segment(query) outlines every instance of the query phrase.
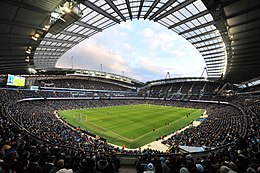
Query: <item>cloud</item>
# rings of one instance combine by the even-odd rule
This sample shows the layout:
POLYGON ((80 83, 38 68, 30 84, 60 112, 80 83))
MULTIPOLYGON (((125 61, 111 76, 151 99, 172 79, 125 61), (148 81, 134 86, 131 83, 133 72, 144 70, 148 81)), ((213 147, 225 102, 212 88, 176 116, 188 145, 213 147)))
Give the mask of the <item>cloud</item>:
POLYGON ((119 30, 121 29, 130 31, 134 31, 135 29, 135 25, 132 25, 134 24, 130 22, 132 21, 127 21, 118 26, 119 30))
POLYGON ((170 51, 169 50, 169 54, 170 54, 175 57, 179 58, 180 57, 184 57, 186 55, 186 51, 176 50, 172 51, 174 50, 170 51))
POLYGON ((176 43, 175 41, 180 38, 176 33, 167 31, 158 30, 154 30, 151 28, 145 28, 143 31, 143 39, 144 43, 148 45, 148 48, 153 49, 160 49, 164 51, 168 51, 174 49, 172 48, 176 47, 176 43))
POLYGON ((84 43, 82 43, 76 46, 76 47, 69 51, 57 61, 56 67, 61 68, 72 68, 72 64, 73 64, 73 68, 78 69, 88 69, 100 71, 101 69, 101 63, 102 65, 102 71, 122 75, 124 70, 124 74, 125 74, 129 77, 131 77, 138 80, 143 80, 141 76, 142 75, 137 75, 134 70, 130 68, 129 64, 125 58, 121 55, 116 52, 110 50, 102 44, 98 44, 95 40, 88 40, 88 44, 84 43), (72 61, 74 62, 71 62, 71 57, 73 57, 72 61))
POLYGON ((121 75, 124 70, 126 76, 134 78, 138 80, 145 81, 152 80, 160 78, 164 78, 167 72, 170 72, 172 77, 175 76, 199 76, 205 66, 205 64, 200 54, 191 44, 175 33, 158 24, 156 25, 150 22, 135 21, 129 22, 124 22, 119 25, 111 27, 98 34, 95 35, 89 39, 82 42, 63 55, 57 63, 57 67, 64 67, 71 68, 72 64, 71 59, 73 55, 73 64, 74 68, 100 70, 100 65, 101 63, 104 71, 121 75))
POLYGON ((130 44, 128 43, 124 43, 122 44, 123 46, 124 51, 129 52, 135 52, 136 50, 137 49, 130 44))
POLYGON ((139 60, 140 68, 142 69, 152 76, 156 77, 161 76, 165 76, 169 71, 171 74, 175 74, 175 76, 181 75, 180 71, 179 67, 180 68, 177 64, 163 64, 158 61, 159 60, 155 60, 145 57, 141 57, 139 60))
POLYGON ((81 68, 91 68, 93 69, 99 67, 101 63, 103 67, 110 71, 113 71, 118 72, 118 69, 122 69, 127 68, 126 63, 126 62, 122 56, 112 51, 106 49, 103 45, 99 44, 93 40, 92 40, 87 43, 89 44, 81 44, 77 46, 71 51, 69 51, 65 57, 60 60, 62 61, 57 63, 58 66, 67 65, 63 62, 65 62, 72 56, 74 57, 73 60, 74 67, 81 68))
POLYGON ((150 28, 145 28, 143 32, 143 36, 146 38, 150 38, 149 39, 153 38, 154 34, 153 30, 150 28))

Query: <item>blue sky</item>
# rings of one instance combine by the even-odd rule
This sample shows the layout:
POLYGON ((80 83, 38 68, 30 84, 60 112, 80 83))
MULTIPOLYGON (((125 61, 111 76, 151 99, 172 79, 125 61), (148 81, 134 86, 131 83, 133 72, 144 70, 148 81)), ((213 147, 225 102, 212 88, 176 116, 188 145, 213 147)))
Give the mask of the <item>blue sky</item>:
POLYGON ((137 20, 122 22, 121 24, 113 26, 87 39, 71 49, 59 59, 56 65, 57 67, 70 68, 72 67, 71 58, 73 55, 73 67, 76 68, 83 69, 100 70, 100 64, 102 64, 102 70, 108 72, 122 75, 124 70, 124 75, 145 82, 151 80, 166 78, 165 77, 168 71, 172 77, 196 77, 200 76, 205 66, 205 62, 199 52, 187 41, 179 35, 159 24, 151 21, 137 20))

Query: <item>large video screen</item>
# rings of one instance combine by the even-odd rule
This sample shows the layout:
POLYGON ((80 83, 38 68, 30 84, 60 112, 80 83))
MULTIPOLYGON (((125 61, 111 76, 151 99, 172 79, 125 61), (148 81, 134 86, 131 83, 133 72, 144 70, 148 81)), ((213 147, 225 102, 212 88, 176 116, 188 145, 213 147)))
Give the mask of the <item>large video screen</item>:
POLYGON ((25 77, 18 76, 14 75, 8 74, 7 78, 7 82, 6 85, 11 86, 25 86, 25 77))

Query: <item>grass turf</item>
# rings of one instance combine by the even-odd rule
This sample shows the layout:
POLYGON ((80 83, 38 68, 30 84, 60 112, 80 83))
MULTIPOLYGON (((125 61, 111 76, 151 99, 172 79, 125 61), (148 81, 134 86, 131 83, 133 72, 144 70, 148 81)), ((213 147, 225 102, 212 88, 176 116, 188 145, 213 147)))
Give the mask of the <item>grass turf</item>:
POLYGON ((69 110, 59 111, 58 114, 68 122, 76 127, 80 126, 82 130, 83 129, 93 132, 98 135, 102 137, 107 139, 109 143, 115 144, 120 146, 124 145, 128 148, 137 148, 142 146, 155 140, 161 136, 168 134, 181 128, 187 125, 192 121, 197 119, 202 113, 202 110, 197 109, 185 108, 179 108, 170 106, 150 105, 143 104, 141 105, 136 105, 118 106, 98 108, 87 109, 69 110), (187 118, 187 116, 190 112, 190 114, 187 118))

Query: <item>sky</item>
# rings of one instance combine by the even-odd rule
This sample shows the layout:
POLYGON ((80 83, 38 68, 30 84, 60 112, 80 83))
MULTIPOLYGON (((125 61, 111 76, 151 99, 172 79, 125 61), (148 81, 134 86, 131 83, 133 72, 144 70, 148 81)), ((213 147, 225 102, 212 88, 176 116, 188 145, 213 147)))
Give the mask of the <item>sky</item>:
POLYGON ((85 40, 74 47, 63 55, 57 62, 56 67, 63 68, 69 68, 84 69, 94 70, 107 72, 127 76, 143 82, 165 78, 168 71, 170 73, 170 77, 199 77, 206 65, 202 57, 192 44, 174 32, 159 24, 151 21, 139 20, 133 20, 120 23, 104 30, 85 40))

